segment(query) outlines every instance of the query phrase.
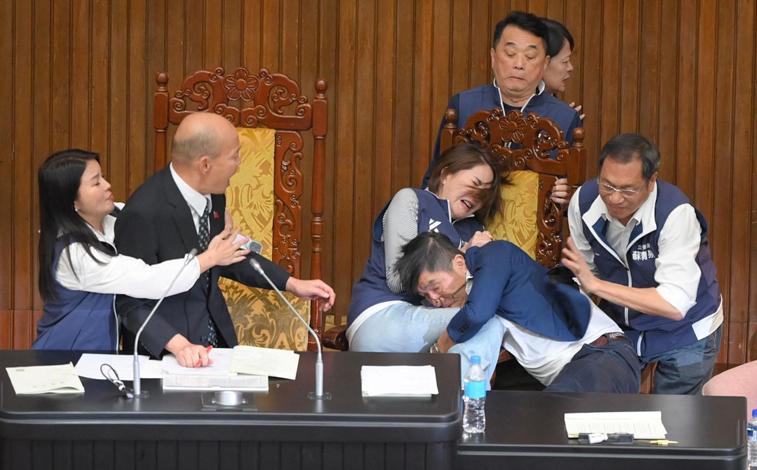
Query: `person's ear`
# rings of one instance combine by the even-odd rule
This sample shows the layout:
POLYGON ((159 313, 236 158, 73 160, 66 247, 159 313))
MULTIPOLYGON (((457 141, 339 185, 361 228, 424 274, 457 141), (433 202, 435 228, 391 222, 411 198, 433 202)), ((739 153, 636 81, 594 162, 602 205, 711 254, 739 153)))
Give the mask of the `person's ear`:
POLYGON ((206 155, 203 155, 197 159, 197 163, 200 173, 204 175, 208 173, 209 170, 211 165, 210 161, 210 157, 206 155))
POLYGON ((464 256, 461 254, 457 254, 453 259, 453 268, 457 273, 461 273, 462 271, 463 275, 467 270, 467 266, 466 265, 464 256))
POLYGON ((652 183, 653 185, 656 181, 658 173, 659 172, 655 171, 648 181, 648 188, 652 183))

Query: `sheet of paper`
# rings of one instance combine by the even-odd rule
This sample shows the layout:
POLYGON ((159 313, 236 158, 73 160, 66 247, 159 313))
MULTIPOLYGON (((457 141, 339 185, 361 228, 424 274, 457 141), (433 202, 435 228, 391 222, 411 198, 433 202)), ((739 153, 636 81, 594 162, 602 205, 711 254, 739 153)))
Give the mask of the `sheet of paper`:
MULTIPOLYGON (((122 381, 133 381, 133 355, 97 354, 84 353, 80 358, 75 367, 75 371, 78 376, 92 379, 105 380, 100 369, 102 364, 108 364, 112 366, 122 381)), ((143 379, 152 379, 161 377, 161 361, 154 360, 150 360, 148 356, 139 356, 140 366, 140 377, 143 379)))
POLYGON ((362 395, 366 397, 427 397, 438 394, 437 382, 434 367, 430 365, 424 366, 361 366, 362 395))
POLYGON ((293 380, 296 378, 299 358, 299 355, 290 350, 273 349, 239 345, 234 347, 231 362, 231 371, 243 374, 250 374, 270 376, 293 380))
POLYGON ((566 429, 569 438, 577 438, 580 433, 630 433, 634 435, 634 439, 665 439, 667 432, 662 422, 661 411, 648 411, 644 412, 608 412, 586 413, 565 413, 564 417, 566 429))
POLYGON ((84 393, 84 388, 79 377, 75 374, 73 364, 69 362, 68 364, 58 365, 18 367, 11 367, 5 368, 8 374, 15 391, 18 395, 51 393, 54 394, 79 394, 84 393))

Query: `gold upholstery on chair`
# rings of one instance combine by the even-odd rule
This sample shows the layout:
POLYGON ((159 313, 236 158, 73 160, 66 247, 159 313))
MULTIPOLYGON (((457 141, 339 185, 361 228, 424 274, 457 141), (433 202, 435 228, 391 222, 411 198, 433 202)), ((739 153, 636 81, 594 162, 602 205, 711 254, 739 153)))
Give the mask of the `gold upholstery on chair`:
MULTIPOLYGON (((232 178, 226 193, 227 206, 233 218, 235 227, 242 233, 260 242, 263 248, 262 255, 271 260, 274 213, 274 162, 275 130, 264 128, 239 128, 241 168, 232 178)), ((296 350, 305 350, 307 341, 307 333, 305 327, 287 308, 274 291, 248 287, 230 280, 221 278, 220 285, 232 318, 240 344, 296 350)), ((308 315, 310 303, 288 293, 284 293, 303 316, 308 315)))
POLYGON ((511 241, 525 250, 539 263, 549 268, 555 266, 560 260, 563 238, 563 209, 549 198, 551 189, 557 178, 566 177, 569 185, 576 187, 581 181, 583 173, 583 128, 573 129, 573 143, 567 141, 562 131, 550 120, 532 113, 526 116, 514 110, 504 116, 500 108, 474 113, 462 127, 458 128, 456 111, 450 107, 445 116, 445 124, 442 130, 440 147, 442 151, 463 142, 475 142, 489 149, 501 169, 509 173, 514 184, 503 187, 505 203, 504 211, 495 222, 487 227, 490 231, 494 230, 494 238, 503 238, 511 241))
POLYGON ((537 207, 539 192, 539 174, 528 170, 510 172, 508 177, 511 184, 507 185, 502 192, 503 209, 487 227, 495 239, 508 240, 525 251, 531 258, 536 259, 536 249, 538 236, 537 207))

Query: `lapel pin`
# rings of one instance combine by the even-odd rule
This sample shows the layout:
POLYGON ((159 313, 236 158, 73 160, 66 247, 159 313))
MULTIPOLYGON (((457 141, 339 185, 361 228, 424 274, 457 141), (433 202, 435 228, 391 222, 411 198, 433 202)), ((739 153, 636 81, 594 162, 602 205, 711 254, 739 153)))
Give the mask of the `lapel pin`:
POLYGON ((218 211, 213 211, 213 218, 217 220, 218 219, 220 218, 220 215, 218 211))

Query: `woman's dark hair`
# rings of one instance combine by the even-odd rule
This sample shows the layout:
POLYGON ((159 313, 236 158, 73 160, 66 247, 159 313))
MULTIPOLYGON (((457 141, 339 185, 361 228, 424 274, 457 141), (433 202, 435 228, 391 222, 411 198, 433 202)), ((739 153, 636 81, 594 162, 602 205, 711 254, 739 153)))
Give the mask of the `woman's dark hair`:
POLYGON ((55 299, 54 276, 55 268, 53 264, 55 256, 55 246, 58 239, 64 237, 64 243, 80 242, 95 261, 100 262, 92 253, 92 247, 102 251, 104 250, 95 235, 86 223, 75 211, 74 204, 78 194, 82 175, 89 160, 99 161, 99 154, 77 149, 69 149, 57 152, 48 157, 38 170, 40 233, 38 256, 39 268, 38 280, 40 294, 45 301, 55 299))
POLYGON ((437 195, 441 179, 445 174, 454 174, 460 171, 469 169, 482 164, 490 166, 494 175, 493 181, 491 185, 477 189, 475 196, 482 204, 481 208, 475 213, 476 218, 483 223, 490 221, 502 208, 501 195, 501 187, 508 182, 506 177, 503 173, 503 169, 496 161, 488 149, 476 143, 467 142, 459 144, 448 149, 434 161, 428 183, 428 188, 437 195))
POLYGON ((541 18, 542 22, 547 26, 548 35, 547 40, 547 55, 554 58, 562 49, 564 41, 567 41, 572 52, 575 44, 573 36, 567 28, 561 23, 549 18, 541 18))

